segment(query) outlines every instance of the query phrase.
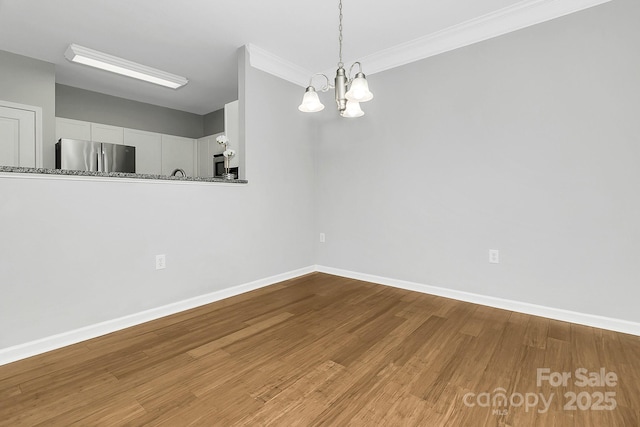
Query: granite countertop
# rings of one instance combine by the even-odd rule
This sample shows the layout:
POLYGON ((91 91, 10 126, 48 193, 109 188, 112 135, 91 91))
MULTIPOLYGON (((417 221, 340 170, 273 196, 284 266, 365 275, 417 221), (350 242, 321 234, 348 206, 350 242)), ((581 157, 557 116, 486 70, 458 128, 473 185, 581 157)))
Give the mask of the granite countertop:
POLYGON ((249 181, 240 179, 228 180, 220 178, 204 177, 181 177, 161 175, 128 173, 120 172, 101 172, 83 171, 56 169, 35 168, 6 166, 0 166, 0 172, 31 174, 56 175, 61 176, 77 176, 100 177, 138 179, 155 180, 180 181, 207 182, 230 183, 246 183, 249 181))

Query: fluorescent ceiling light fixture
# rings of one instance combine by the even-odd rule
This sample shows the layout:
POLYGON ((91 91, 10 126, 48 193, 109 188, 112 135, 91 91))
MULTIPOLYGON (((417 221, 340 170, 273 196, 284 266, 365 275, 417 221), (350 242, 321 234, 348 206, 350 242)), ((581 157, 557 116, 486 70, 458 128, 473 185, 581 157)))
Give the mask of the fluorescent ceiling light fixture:
POLYGON ((91 49, 74 44, 70 44, 65 53, 65 57, 70 61, 112 72, 174 89, 177 89, 189 83, 187 78, 169 73, 111 55, 91 49))

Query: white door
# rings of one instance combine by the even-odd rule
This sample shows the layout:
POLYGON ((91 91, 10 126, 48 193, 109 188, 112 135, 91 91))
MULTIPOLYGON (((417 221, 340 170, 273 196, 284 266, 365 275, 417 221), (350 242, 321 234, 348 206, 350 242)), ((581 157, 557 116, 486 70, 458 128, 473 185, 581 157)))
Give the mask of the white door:
POLYGON ((37 148, 36 139, 36 112, 34 111, 0 105, 0 165, 9 166, 36 167, 37 148))

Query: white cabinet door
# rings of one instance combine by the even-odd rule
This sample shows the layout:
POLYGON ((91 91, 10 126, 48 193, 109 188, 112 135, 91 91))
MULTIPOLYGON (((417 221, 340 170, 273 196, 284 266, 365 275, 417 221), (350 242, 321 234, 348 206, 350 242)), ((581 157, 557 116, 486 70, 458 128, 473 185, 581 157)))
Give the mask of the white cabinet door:
POLYGON ((162 135, 162 175, 171 175, 175 169, 183 169, 188 176, 193 177, 196 169, 196 143, 194 139, 166 135, 162 135))
POLYGON ((197 161, 198 165, 197 172, 197 176, 202 177, 209 177, 213 176, 213 163, 211 160, 211 165, 209 165, 209 142, 212 137, 203 137, 196 140, 197 150, 197 161))
POLYGON ((83 121, 61 118, 56 118, 56 142, 60 139, 72 139, 90 141, 91 139, 91 123, 83 121))
POLYGON ((23 109, 0 106, 0 166, 9 166, 36 167, 36 117, 34 111, 28 111, 23 109))
POLYGON ((222 153, 222 146, 216 142, 217 136, 225 134, 221 132, 213 135, 201 138, 197 140, 197 149, 198 177, 214 177, 214 167, 213 158, 214 154, 222 153))
POLYGON ((162 141, 161 134, 124 128, 124 144, 136 147, 136 173, 143 174, 149 174, 158 175, 162 174, 162 141))
POLYGON ((91 123, 91 141, 106 143, 123 144, 124 136, 124 128, 120 127, 113 126, 95 123, 91 123))

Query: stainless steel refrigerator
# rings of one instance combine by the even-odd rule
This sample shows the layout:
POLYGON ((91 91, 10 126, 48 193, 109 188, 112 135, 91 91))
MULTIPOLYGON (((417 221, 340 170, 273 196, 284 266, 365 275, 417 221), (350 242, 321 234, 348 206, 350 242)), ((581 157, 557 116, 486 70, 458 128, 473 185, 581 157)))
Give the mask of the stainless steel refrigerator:
POLYGON ((62 169, 86 171, 111 172, 124 172, 135 173, 135 147, 123 145, 70 139, 60 139, 56 144, 55 148, 56 154, 56 169, 62 169))

